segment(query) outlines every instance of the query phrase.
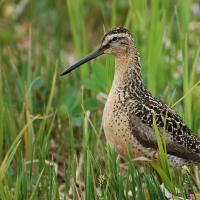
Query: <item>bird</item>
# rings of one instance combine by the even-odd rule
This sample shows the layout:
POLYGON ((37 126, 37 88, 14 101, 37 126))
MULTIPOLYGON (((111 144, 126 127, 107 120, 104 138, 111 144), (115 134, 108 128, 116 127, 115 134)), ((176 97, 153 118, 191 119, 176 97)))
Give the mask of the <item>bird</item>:
POLYGON ((166 153, 170 166, 179 167, 186 165, 200 164, 200 139, 194 135, 190 128, 186 125, 179 115, 166 104, 161 101, 150 92, 145 85, 142 78, 140 60, 139 54, 136 48, 134 39, 128 29, 121 27, 116 27, 107 32, 104 36, 99 47, 87 56, 69 67, 66 67, 60 75, 62 76, 67 74, 87 62, 104 54, 112 54, 115 58, 115 69, 113 82, 104 108, 102 120, 103 129, 106 137, 107 143, 115 148, 120 155, 126 158, 131 152, 131 158, 143 157, 155 161, 159 161, 159 153, 157 141, 154 128, 154 123, 155 121, 162 138, 165 132, 166 153))

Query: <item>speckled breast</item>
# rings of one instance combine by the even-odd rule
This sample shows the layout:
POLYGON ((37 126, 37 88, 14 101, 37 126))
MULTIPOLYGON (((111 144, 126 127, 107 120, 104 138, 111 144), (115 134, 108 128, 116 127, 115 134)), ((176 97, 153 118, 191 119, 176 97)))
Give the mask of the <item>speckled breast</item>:
POLYGON ((120 154, 124 157, 127 157, 128 149, 129 147, 132 152, 133 156, 133 157, 144 156, 142 152, 142 148, 141 146, 130 131, 129 127, 128 114, 126 108, 123 103, 121 99, 119 97, 119 92, 115 90, 111 90, 104 108, 102 123, 103 123, 103 127, 108 144, 114 147, 115 147, 119 154, 120 154))

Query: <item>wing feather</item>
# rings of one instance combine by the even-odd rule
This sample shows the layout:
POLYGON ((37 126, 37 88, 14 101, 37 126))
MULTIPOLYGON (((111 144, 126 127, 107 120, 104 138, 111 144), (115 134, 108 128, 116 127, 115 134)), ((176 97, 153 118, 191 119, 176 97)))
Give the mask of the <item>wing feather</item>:
POLYGON ((131 110, 129 118, 129 125, 132 133, 144 146, 148 147, 152 147, 157 149, 157 142, 155 134, 153 128, 153 118, 155 118, 158 127, 162 136, 165 128, 166 132, 166 144, 168 153, 185 159, 200 162, 200 140, 192 134, 192 132, 185 124, 178 115, 171 110, 168 106, 155 99, 149 99, 149 101, 145 100, 144 102, 141 101, 136 104, 134 103, 131 110))

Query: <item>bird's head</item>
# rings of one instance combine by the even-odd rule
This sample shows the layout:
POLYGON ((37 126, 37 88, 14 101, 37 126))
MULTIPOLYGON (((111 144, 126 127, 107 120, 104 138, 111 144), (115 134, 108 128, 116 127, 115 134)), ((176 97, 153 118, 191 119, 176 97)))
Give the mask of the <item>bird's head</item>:
POLYGON ((120 27, 118 27, 111 30, 107 33, 103 37, 101 45, 95 51, 88 55, 87 56, 71 66, 65 69, 64 70, 61 74, 62 75, 64 75, 68 73, 85 63, 103 54, 113 54, 117 56, 117 55, 121 54, 126 53, 130 46, 133 42, 131 35, 131 34, 126 28, 120 27))
POLYGON ((132 45, 133 40, 132 39, 131 34, 126 28, 120 27, 119 27, 112 29, 112 30, 105 34, 102 40, 101 47, 104 48, 104 53, 110 53, 115 55, 119 54, 123 54, 128 49, 130 45, 132 45))

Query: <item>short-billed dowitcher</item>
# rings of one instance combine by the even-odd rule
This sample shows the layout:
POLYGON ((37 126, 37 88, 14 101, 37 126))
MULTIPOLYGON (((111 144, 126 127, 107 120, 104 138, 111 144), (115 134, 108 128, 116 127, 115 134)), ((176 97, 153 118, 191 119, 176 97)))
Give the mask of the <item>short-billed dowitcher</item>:
POLYGON ((114 79, 112 85, 104 110, 102 122, 103 122, 103 127, 108 143, 114 146, 121 155, 126 157, 128 152, 128 147, 130 148, 133 158, 140 157, 146 157, 153 160, 158 160, 158 147, 153 125, 153 118, 156 122, 156 124, 162 136, 165 128, 166 132, 166 142, 167 154, 171 165, 176 166, 193 163, 200 163, 200 140, 192 134, 192 132, 175 112, 165 104, 155 98, 145 86, 141 74, 141 68, 137 51, 132 37, 129 31, 122 27, 117 27, 108 32, 103 38, 102 42, 99 48, 78 62, 65 69, 61 75, 65 75, 81 65, 103 54, 113 54, 115 57, 115 70, 114 79))

